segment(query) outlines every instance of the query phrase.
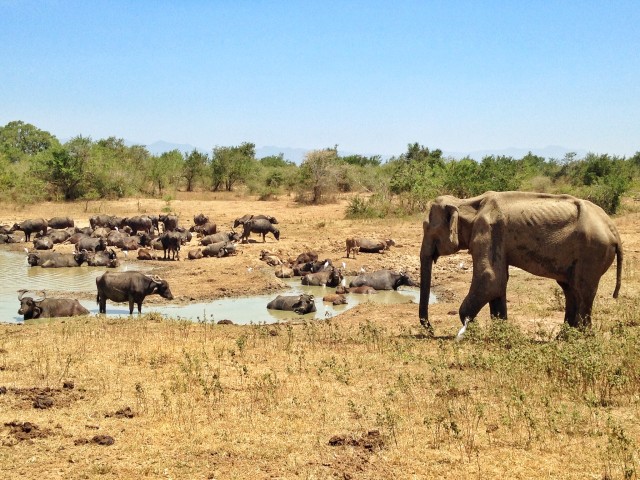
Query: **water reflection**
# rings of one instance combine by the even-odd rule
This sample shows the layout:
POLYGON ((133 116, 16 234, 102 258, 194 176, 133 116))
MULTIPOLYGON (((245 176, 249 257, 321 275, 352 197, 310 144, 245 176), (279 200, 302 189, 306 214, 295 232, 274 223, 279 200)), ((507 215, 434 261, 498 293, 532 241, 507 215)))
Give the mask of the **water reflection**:
MULTIPOLYGON (((283 295, 306 293, 314 295, 317 311, 302 316, 289 312, 266 309, 266 304, 278 294, 260 295, 242 298, 225 298, 207 302, 194 303, 183 305, 154 305, 147 303, 143 304, 143 313, 156 312, 169 317, 187 319, 195 321, 218 321, 224 319, 232 320, 235 324, 270 323, 281 321, 308 319, 321 319, 335 316, 362 302, 371 302, 387 304, 418 302, 420 293, 417 288, 403 287, 398 291, 386 291, 373 295, 363 295, 347 294, 349 304, 336 306, 322 302, 322 296, 334 292, 335 288, 303 286, 298 278, 284 280, 290 287, 283 295)), ((22 323, 22 317, 17 314, 19 306, 17 299, 17 290, 21 289, 69 292, 96 292, 95 279, 106 270, 102 267, 81 267, 50 269, 28 266, 25 254, 0 250, 0 322, 22 323)), ((116 304, 107 301, 107 316, 129 315, 128 304, 116 304)), ((82 300, 79 302, 93 314, 98 314, 98 307, 95 300, 82 300)), ((116 270, 122 271, 142 269, 137 263, 125 263, 116 270)), ((432 294, 431 303, 436 301, 432 294)))

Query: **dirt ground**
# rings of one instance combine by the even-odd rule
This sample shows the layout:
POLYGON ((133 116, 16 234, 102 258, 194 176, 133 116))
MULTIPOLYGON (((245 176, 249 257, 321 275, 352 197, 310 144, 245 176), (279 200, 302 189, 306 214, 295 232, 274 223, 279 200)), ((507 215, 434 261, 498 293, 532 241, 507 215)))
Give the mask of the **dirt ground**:
MULTIPOLYGON (((457 311, 470 286, 471 256, 463 252, 437 260, 432 279, 438 302, 429 308, 436 336, 428 338, 420 326, 416 304, 386 305, 363 303, 328 321, 267 325, 217 325, 162 319, 158 314, 116 318, 97 316, 20 325, 0 324, 0 472, 11 478, 314 478, 341 479, 416 478, 613 479, 637 465, 640 432, 637 390, 613 391, 611 403, 594 403, 577 385, 575 392, 565 387, 576 372, 576 357, 562 357, 570 364, 559 374, 553 368, 519 369, 524 357, 534 366, 544 351, 565 348, 554 340, 564 318, 556 282, 513 269, 508 290, 509 321, 533 341, 519 346, 452 341, 460 327, 457 311)), ((0 225, 35 217, 72 216, 81 227, 97 212, 125 216, 166 211, 178 213, 182 225, 191 225, 194 214, 205 213, 223 230, 231 229, 233 219, 248 213, 273 215, 279 220, 280 242, 268 236, 265 244, 255 237, 233 257, 183 260, 197 241, 183 248, 182 261, 146 261, 146 266, 169 281, 177 303, 280 291, 285 288, 258 256, 263 248, 287 258, 311 249, 340 267, 343 261, 347 274, 384 268, 404 270, 418 280, 421 219, 345 220, 346 199, 324 206, 300 206, 288 197, 264 203, 238 195, 210 194, 180 194, 172 201, 141 199, 66 204, 54 203, 22 207, 0 204, 0 225), (397 244, 384 254, 363 254, 345 259, 345 237, 393 238, 397 244)), ((618 301, 611 298, 615 281, 615 266, 602 278, 594 310, 594 323, 606 316, 610 325, 623 311, 631 333, 638 325, 640 206, 631 201, 616 219, 625 250, 622 289, 618 301)), ((602 346, 603 364, 616 366, 608 357, 610 331, 604 332, 602 346)), ((490 323, 486 307, 477 321, 490 323)), ((600 384, 584 383, 587 394, 600 384)), ((131 257, 118 253, 120 260, 135 263, 131 257)), ((154 295, 147 302, 168 302, 154 295)), ((0 248, 23 249, 24 243, 0 248)))
MULTIPOLYGON (((78 226, 89 226, 89 216, 97 214, 128 216, 169 212, 179 215, 181 227, 193 225, 193 216, 202 213, 207 215, 220 231, 231 231, 234 219, 248 213, 271 215, 279 219, 280 241, 268 234, 265 243, 254 233, 247 244, 239 244, 239 253, 230 257, 187 260, 187 251, 198 248, 198 240, 195 236, 189 244, 182 247, 180 261, 137 261, 135 251, 126 256, 120 250, 117 255, 122 262, 141 264, 168 281, 175 297, 172 303, 184 303, 283 291, 287 286, 273 274, 274 269, 259 260, 261 250, 267 250, 286 260, 306 251, 315 251, 321 259, 330 259, 348 275, 385 268, 409 273, 415 280, 419 279, 419 252, 422 236, 421 218, 353 220, 345 219, 348 197, 342 198, 336 203, 315 206, 301 205, 286 196, 274 201, 260 201, 233 193, 181 193, 169 202, 156 199, 131 198, 114 201, 94 201, 82 203, 47 203, 22 207, 0 205, 0 224, 9 225, 28 218, 71 216, 78 226), (394 240, 397 244, 381 254, 360 254, 355 258, 346 258, 345 238, 359 236, 394 240)), ((456 312, 469 287, 472 270, 471 257, 466 251, 440 258, 433 270, 432 287, 440 302, 431 308, 436 326, 439 314, 452 321, 451 326, 459 325, 456 312)), ((625 205, 628 212, 615 219, 623 240, 626 263, 630 266, 640 251, 640 213, 632 213, 640 208, 632 199, 625 205)), ((527 324, 544 322, 555 328, 562 323, 562 313, 541 320, 536 311, 518 311, 518 306, 524 304, 518 295, 528 296, 526 289, 510 288, 508 292, 509 312, 515 308, 521 321, 527 324)), ((547 289, 550 303, 559 290, 554 281, 535 277, 516 269, 511 272, 510 286, 521 280, 547 289)), ((603 276, 598 295, 606 298, 610 297, 615 279, 615 265, 603 276)), ((622 294, 636 295, 635 287, 623 282, 622 294)), ((157 296, 150 296, 145 302, 159 304, 169 302, 157 296)), ((73 251, 73 245, 55 246, 59 251, 73 251)), ((1 247, 22 250, 26 244, 14 244, 1 247)), ((85 294, 78 297, 93 297, 85 294)))

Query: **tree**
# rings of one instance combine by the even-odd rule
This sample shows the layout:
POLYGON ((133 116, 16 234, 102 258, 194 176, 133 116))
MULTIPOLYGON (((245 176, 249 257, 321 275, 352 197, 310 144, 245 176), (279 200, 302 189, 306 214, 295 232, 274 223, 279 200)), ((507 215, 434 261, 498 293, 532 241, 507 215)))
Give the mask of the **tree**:
POLYGON ((310 203, 317 204, 327 201, 330 194, 335 192, 337 188, 337 181, 339 174, 339 165, 337 153, 337 149, 316 150, 308 152, 300 168, 300 172, 302 180, 302 187, 306 190, 311 192, 310 203))
POLYGON ((182 154, 179 150, 175 149, 168 152, 165 152, 158 156, 152 155, 149 159, 148 174, 153 186, 152 194, 155 194, 157 186, 159 196, 162 195, 164 189, 170 185, 176 185, 177 181, 182 171, 184 160, 182 154))
POLYGON ((37 176, 54 186, 63 195, 65 200, 74 200, 82 197, 87 188, 87 166, 90 156, 92 142, 90 138, 79 136, 72 139, 63 146, 44 151, 35 158, 34 165, 34 171, 37 176))
POLYGON ((211 163, 212 185, 214 191, 218 191, 223 187, 228 191, 232 191, 233 187, 236 183, 246 182, 251 173, 256 163, 255 154, 255 144, 246 142, 239 146, 231 147, 214 147, 211 163))
POLYGON ((186 190, 189 192, 193 191, 196 181, 201 178, 205 171, 209 159, 207 154, 199 152, 194 148, 186 157, 184 161, 182 175, 186 182, 186 190))
POLYGON ((43 151, 60 145, 57 139, 47 131, 43 131, 32 125, 21 121, 13 121, 0 128, 0 152, 6 155, 9 160, 14 163, 19 161, 25 156, 33 156, 43 151))

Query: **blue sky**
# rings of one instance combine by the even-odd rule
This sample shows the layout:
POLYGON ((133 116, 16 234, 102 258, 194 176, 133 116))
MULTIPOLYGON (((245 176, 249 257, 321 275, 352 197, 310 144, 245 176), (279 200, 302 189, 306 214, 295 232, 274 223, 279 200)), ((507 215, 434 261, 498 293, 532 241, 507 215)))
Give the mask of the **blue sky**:
POLYGON ((252 142, 259 146, 318 148, 339 145, 339 150, 367 154, 398 155, 411 142, 455 152, 560 145, 572 149, 629 156, 640 149, 640 1, 630 1, 246 1, 58 1, 0 0, 0 126, 12 120, 24 120, 65 139, 80 134, 97 139, 111 135, 146 144, 161 140, 206 148, 252 142))

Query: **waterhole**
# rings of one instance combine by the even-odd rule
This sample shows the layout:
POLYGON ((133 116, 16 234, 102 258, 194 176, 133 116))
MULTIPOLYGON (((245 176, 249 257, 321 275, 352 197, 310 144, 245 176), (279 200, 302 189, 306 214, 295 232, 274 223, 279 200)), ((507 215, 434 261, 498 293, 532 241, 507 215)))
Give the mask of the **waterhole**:
MULTIPOLYGON (((239 324, 275 323, 279 321, 307 319, 321 319, 335 316, 362 302, 373 302, 387 304, 419 302, 419 289, 411 287, 402 287, 397 291, 383 291, 373 295, 347 294, 348 304, 335 306, 322 302, 322 296, 334 292, 336 288, 302 286, 299 278, 284 279, 289 288, 280 294, 287 295, 306 293, 314 295, 317 311, 301 316, 291 312, 272 310, 266 308, 267 303, 274 299, 277 294, 259 295, 246 297, 224 298, 212 301, 194 303, 183 305, 172 304, 155 305, 144 303, 142 309, 143 313, 156 312, 168 317, 199 321, 216 322, 220 320, 227 319, 239 324)), ((89 267, 85 265, 79 267, 44 269, 40 267, 29 267, 24 253, 0 250, 0 321, 7 323, 20 323, 24 320, 17 312, 20 306, 16 296, 19 289, 70 292, 69 298, 73 298, 75 292, 96 293, 95 279, 105 271, 105 267, 89 267)), ((128 304, 107 302, 107 316, 129 315, 128 304)), ((80 300, 81 304, 93 314, 98 314, 98 307, 95 300, 80 300)), ((144 268, 137 263, 129 262, 118 267, 115 271, 139 270, 144 268)), ((435 303, 435 298, 432 293, 429 303, 435 303)))

